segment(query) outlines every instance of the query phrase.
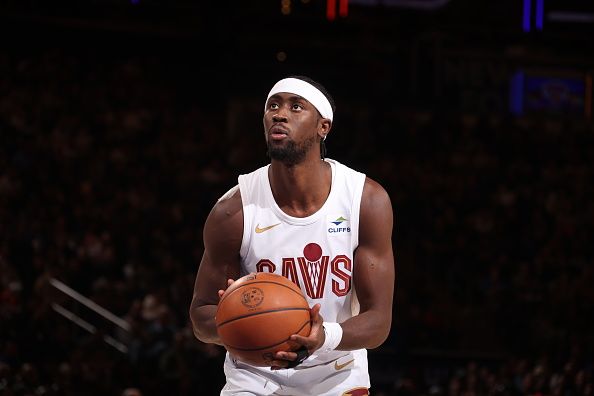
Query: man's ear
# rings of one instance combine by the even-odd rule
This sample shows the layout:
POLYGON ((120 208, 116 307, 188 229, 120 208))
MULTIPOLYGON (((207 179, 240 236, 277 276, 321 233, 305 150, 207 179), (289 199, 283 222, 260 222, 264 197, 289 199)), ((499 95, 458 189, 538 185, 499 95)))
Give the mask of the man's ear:
POLYGON ((319 122, 318 134, 319 134, 322 139, 323 140, 324 140, 330 131, 332 126, 332 121, 328 119, 324 118, 321 118, 319 122))

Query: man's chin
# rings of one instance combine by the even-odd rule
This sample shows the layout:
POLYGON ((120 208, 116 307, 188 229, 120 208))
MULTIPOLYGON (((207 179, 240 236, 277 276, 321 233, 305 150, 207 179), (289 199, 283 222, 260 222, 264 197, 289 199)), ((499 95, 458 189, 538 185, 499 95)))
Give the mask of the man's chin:
POLYGON ((302 161, 305 157, 304 153, 298 153, 292 150, 281 149, 275 148, 270 148, 269 146, 268 154, 271 159, 281 162, 287 166, 292 166, 302 161))

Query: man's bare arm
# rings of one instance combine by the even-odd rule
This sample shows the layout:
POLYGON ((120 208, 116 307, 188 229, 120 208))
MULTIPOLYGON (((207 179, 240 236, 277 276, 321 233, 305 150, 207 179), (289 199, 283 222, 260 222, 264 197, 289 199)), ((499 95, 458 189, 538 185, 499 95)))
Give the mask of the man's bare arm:
POLYGON ((341 324, 343 331, 342 340, 336 349, 343 350, 350 350, 362 348, 372 349, 381 345, 387 338, 391 328, 393 299, 395 283, 395 264, 392 244, 393 216, 391 201, 386 191, 376 182, 368 178, 364 188, 360 214, 359 245, 355 253, 353 281, 360 306, 360 313, 341 324))
POLYGON ((217 202, 211 211, 205 223, 203 233, 204 251, 196 277, 193 296, 189 312, 195 336, 203 342, 221 344, 217 332, 214 318, 219 300, 218 291, 226 289, 228 278, 235 279, 239 276, 239 253, 243 232, 243 217, 240 191, 236 189, 217 202))

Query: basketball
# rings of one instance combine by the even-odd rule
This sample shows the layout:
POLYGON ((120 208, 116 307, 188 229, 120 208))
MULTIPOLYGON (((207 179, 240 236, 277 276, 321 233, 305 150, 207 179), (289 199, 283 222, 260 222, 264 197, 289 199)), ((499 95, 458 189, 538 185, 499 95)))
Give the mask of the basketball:
POLYGON ((222 342, 228 351, 239 360, 257 366, 270 366, 275 352, 282 351, 290 351, 298 349, 300 345, 290 341, 289 337, 293 334, 308 336, 311 328, 310 308, 299 287, 284 276, 270 273, 257 273, 244 276, 236 281, 225 291, 218 305, 215 318, 218 333, 222 342))

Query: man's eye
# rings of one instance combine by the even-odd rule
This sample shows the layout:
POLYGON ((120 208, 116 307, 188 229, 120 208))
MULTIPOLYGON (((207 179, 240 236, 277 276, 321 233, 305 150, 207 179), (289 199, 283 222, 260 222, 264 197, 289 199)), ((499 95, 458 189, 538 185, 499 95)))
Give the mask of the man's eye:
POLYGON ((272 103, 268 106, 272 109, 276 109, 278 108, 278 104, 274 103, 272 103))
POLYGON ((298 110, 304 109, 303 108, 303 106, 299 104, 294 104, 293 107, 293 109, 298 110))

